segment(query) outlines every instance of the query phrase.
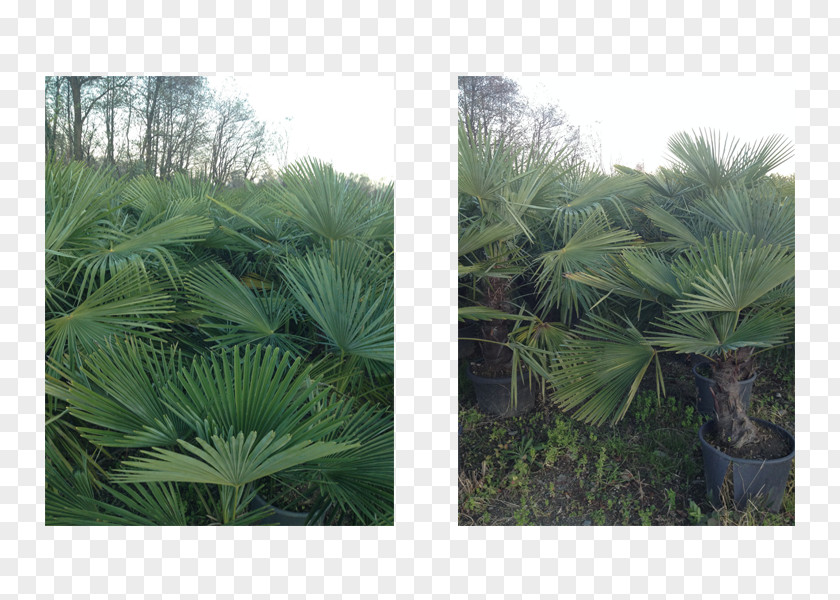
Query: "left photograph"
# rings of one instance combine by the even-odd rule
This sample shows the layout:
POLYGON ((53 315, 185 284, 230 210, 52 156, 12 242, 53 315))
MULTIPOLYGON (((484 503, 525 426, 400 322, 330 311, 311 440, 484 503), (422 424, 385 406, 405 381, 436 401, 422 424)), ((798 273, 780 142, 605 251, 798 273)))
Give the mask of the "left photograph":
POLYGON ((284 77, 60 76, 45 78, 45 525, 394 525, 394 437, 394 81, 385 77, 284 77))

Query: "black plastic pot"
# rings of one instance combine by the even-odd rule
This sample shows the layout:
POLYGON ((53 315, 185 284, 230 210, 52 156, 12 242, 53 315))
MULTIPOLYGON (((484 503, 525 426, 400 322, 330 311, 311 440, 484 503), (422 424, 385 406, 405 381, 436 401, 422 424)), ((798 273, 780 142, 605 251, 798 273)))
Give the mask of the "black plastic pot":
POLYGON ((522 415, 533 409, 535 401, 535 391, 528 384, 526 376, 521 374, 517 381, 517 404, 513 407, 511 383, 511 377, 489 378, 478 376, 472 373, 470 369, 467 369, 467 374, 473 385, 479 410, 484 413, 506 417, 522 415))
MULTIPOLYGON (((711 416, 715 415, 714 402, 714 397, 712 393, 712 388, 715 382, 713 380, 703 376, 698 373, 698 368, 709 363, 703 362, 695 365, 692 370, 695 378, 695 382, 699 398, 696 405, 697 411, 704 415, 711 416)), ((746 411, 749 411, 751 392, 756 375, 749 379, 739 382, 739 392, 741 401, 746 411)))
POLYGON ((722 452, 707 442, 704 435, 714 426, 714 421, 709 421, 700 428, 699 435, 703 456, 707 495, 715 506, 721 506, 721 488, 731 462, 733 470, 734 501, 738 509, 743 509, 749 500, 776 514, 780 510, 794 455, 794 437, 786 430, 776 425, 760 419, 752 418, 754 422, 776 430, 789 439, 792 448, 790 454, 782 458, 767 460, 741 459, 732 457, 722 452))
MULTIPOLYGON (((272 510, 272 514, 259 522, 258 525, 302 526, 306 525, 306 520, 309 515, 304 512, 295 512, 279 509, 268 504, 260 495, 256 495, 250 506, 251 510, 256 510, 268 505, 272 510)), ((323 519, 320 519, 315 525, 323 525, 323 519)))

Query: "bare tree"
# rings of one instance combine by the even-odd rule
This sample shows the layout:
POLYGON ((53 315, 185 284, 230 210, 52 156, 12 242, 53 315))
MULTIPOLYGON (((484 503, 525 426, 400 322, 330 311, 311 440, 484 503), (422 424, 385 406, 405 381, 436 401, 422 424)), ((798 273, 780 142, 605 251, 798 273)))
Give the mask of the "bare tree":
POLYGON ((85 159, 85 151, 82 144, 83 126, 89 114, 96 104, 107 92, 102 92, 95 96, 86 100, 86 108, 82 108, 82 92, 90 83, 99 80, 100 76, 68 76, 67 79, 72 99, 73 113, 73 154, 74 160, 81 161, 85 159))
POLYGON ((492 135, 505 138, 510 141, 517 140, 521 135, 523 115, 526 106, 520 95, 518 84, 513 80, 499 76, 463 76, 458 78, 459 92, 459 112, 464 120, 473 139, 478 131, 484 136, 492 135))
POLYGON ((132 77, 125 76, 123 77, 102 77, 97 80, 98 89, 97 93, 101 95, 100 111, 105 130, 104 151, 103 159, 107 165, 116 165, 116 151, 118 123, 118 114, 128 102, 130 98, 132 77))
POLYGON ((266 123, 258 121, 251 122, 246 135, 246 143, 243 149, 242 164, 241 168, 243 179, 247 180, 255 177, 257 173, 261 170, 263 160, 266 153, 266 123))
POLYGON ((143 121, 145 131, 140 149, 140 154, 144 161, 146 171, 153 174, 155 173, 155 166, 156 158, 154 144, 155 122, 157 118, 158 108, 158 101, 160 94, 161 84, 163 77, 157 76, 151 77, 143 77, 144 88, 143 103, 140 114, 143 121))
POLYGON ((517 81, 501 76, 461 76, 459 80, 459 116, 464 122, 473 140, 477 132, 498 139, 504 139, 507 144, 523 148, 544 148, 552 145, 558 153, 570 149, 572 157, 584 158, 587 153, 581 142, 579 128, 571 125, 565 113, 557 102, 536 103, 523 96, 517 81))
POLYGON ((65 83, 65 77, 47 76, 45 79, 45 141, 47 154, 57 156, 65 153, 64 137, 61 130, 62 126, 61 121, 62 109, 64 102, 62 95, 62 88, 65 83))
POLYGON ((236 97, 218 99, 216 106, 216 124, 210 154, 210 178, 217 183, 227 183, 241 162, 246 152, 248 142, 245 135, 248 122, 255 118, 253 110, 244 99, 236 97))

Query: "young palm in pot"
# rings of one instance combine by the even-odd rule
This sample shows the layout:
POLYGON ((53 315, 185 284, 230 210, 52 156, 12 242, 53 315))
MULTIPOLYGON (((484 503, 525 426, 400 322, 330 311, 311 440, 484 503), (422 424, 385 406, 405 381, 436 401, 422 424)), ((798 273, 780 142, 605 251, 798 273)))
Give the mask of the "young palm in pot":
POLYGON ((566 153, 552 153, 551 148, 524 151, 507 148, 502 141, 470 137, 462 123, 459 132, 459 276, 461 287, 459 321, 480 320, 480 364, 490 374, 501 372, 510 378, 510 392, 490 377, 478 379, 470 372, 472 381, 496 391, 492 404, 500 407, 489 411, 507 413, 510 395, 516 407, 525 376, 517 376, 521 364, 527 369, 529 381, 534 374, 542 381, 554 350, 565 340, 569 324, 574 323, 586 302, 597 300, 596 294, 586 286, 562 277, 564 271, 605 264, 606 258, 639 242, 635 233, 614 227, 615 219, 629 223, 626 205, 641 189, 641 176, 607 176, 584 164, 570 162, 566 153))
MULTIPOLYGON (((729 456, 755 454, 760 440, 782 438, 781 456, 759 456, 758 461, 792 458, 793 438, 749 418, 739 392, 739 382, 754 375, 756 354, 788 342, 793 326, 794 263, 793 244, 793 204, 790 198, 780 198, 756 181, 740 181, 694 197, 679 209, 667 210, 653 203, 644 212, 671 237, 628 250, 611 260, 609 267, 566 274, 571 279, 608 292, 611 299, 623 298, 626 303, 614 305, 613 317, 590 315, 561 350, 551 375, 554 397, 562 408, 572 410, 575 416, 590 423, 616 422, 624 416, 649 366, 655 363, 657 387, 661 390, 664 384, 658 358, 662 351, 699 355, 709 361, 712 373, 715 408, 714 422, 703 430, 712 433, 717 450, 729 456)), ((718 488, 723 479, 716 474, 710 488, 718 488)), ((750 495, 749 481, 743 482, 742 493, 750 495)), ((770 504, 777 510, 782 497, 770 504)))
POLYGON ((550 195, 547 191, 561 173, 559 165, 565 158, 560 154, 553 155, 550 148, 533 149, 530 153, 509 146, 502 140, 470 136, 463 121, 459 124, 459 278, 469 293, 460 297, 459 304, 459 322, 480 321, 479 334, 476 339, 481 356, 479 363, 485 375, 473 380, 477 385, 486 385, 491 397, 485 405, 485 410, 506 415, 526 410, 534 402, 530 395, 526 396, 526 406, 519 406, 520 372, 521 358, 509 339, 515 324, 532 318, 516 305, 513 280, 527 269, 527 256, 522 245, 533 239, 531 227, 550 195), (506 390, 503 383, 509 376, 510 383, 506 390))

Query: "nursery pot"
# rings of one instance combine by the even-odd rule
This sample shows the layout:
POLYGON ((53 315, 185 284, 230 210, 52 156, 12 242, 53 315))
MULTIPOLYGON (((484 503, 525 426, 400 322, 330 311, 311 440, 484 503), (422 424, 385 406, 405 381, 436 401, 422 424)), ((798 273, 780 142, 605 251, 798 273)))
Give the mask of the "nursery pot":
POLYGON ((520 374, 517 383, 517 393, 518 397, 517 406, 513 406, 511 383, 511 377, 489 378, 476 375, 472 373, 471 369, 467 369, 467 374, 473 385, 479 410, 485 413, 507 417, 522 415, 528 412, 534 407, 535 399, 535 392, 528 384, 527 378, 524 374, 520 374))
MULTIPOLYGON (((712 391, 715 381, 698 373, 698 368, 704 365, 708 365, 708 362, 702 362, 695 365, 692 370, 695 378, 695 382, 699 398, 696 405, 697 411, 704 415, 711 416, 715 415, 714 402, 712 391)), ((739 391, 741 402, 747 412, 750 405, 751 390, 756 377, 755 373, 750 379, 744 380, 739 382, 739 391)))
MULTIPOLYGON (((256 510, 269 505, 273 513, 256 524, 258 525, 302 526, 306 525, 306 520, 309 515, 305 512, 295 512, 279 509, 268 504, 262 496, 256 495, 250 505, 250 510, 256 510)), ((323 525, 323 517, 313 524, 314 525, 323 525)))
POLYGON ((705 434, 713 428, 714 421, 707 422, 698 430, 703 456, 707 495, 715 506, 721 506, 721 488, 731 462, 733 475, 734 499, 737 507, 742 510, 749 499, 762 503, 767 510, 776 513, 780 510, 794 455, 794 436, 781 427, 760 419, 752 418, 753 422, 775 430, 788 439, 792 449, 789 455, 781 458, 765 460, 745 459, 732 457, 717 449, 706 441, 705 434))

